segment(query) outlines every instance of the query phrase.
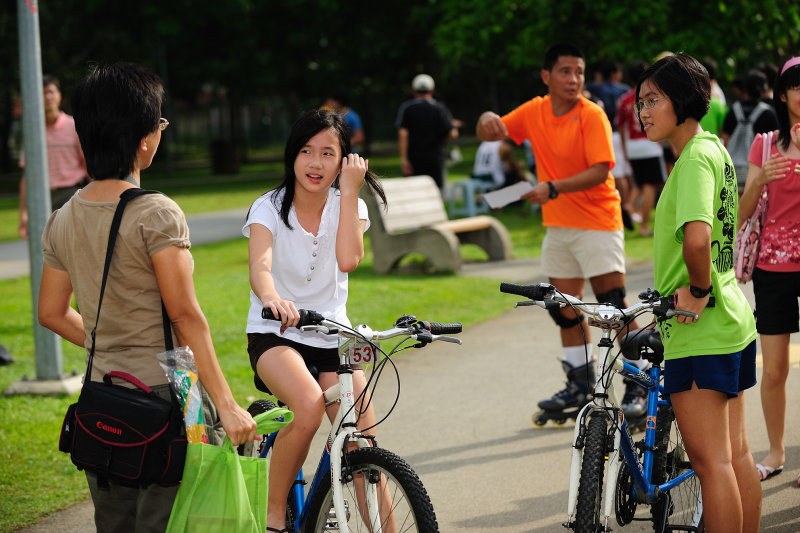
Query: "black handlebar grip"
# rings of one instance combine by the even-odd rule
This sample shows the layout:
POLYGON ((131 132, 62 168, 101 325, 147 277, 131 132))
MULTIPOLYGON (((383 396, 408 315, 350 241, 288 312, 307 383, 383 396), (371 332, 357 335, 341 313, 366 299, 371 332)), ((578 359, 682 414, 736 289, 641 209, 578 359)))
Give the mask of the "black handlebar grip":
MULTIPOLYGON (((299 309, 298 313, 300 316, 299 322, 295 327, 299 329, 303 326, 310 325, 319 325, 324 318, 322 315, 312 310, 299 309)), ((281 320, 275 317, 271 309, 265 306, 262 310, 262 318, 269 320, 281 320)))
POLYGON ((462 323, 440 323, 424 321, 419 321, 418 324, 420 324, 424 330, 426 330, 435 335, 462 333, 462 323))
POLYGON ((542 301, 547 296, 555 290, 553 286, 547 283, 543 283, 532 285, 521 285, 504 282, 501 282, 500 288, 500 292, 522 296, 533 300, 542 301))

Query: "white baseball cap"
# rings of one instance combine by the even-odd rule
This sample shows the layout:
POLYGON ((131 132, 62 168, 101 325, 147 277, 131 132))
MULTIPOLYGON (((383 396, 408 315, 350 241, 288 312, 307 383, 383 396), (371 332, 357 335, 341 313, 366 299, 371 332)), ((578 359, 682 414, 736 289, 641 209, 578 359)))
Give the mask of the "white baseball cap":
POLYGON ((413 90, 420 92, 430 92, 434 90, 435 85, 434 81, 432 77, 426 74, 420 74, 415 76, 412 82, 411 86, 413 90))

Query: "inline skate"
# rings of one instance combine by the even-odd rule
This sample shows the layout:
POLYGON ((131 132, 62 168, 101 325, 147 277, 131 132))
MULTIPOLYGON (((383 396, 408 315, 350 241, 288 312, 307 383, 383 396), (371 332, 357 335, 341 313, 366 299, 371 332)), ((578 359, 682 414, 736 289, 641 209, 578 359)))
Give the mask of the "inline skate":
POLYGON ((534 426, 541 428, 550 420, 557 427, 562 427, 569 418, 575 420, 580 410, 591 398, 591 394, 595 381, 595 373, 594 362, 577 367, 574 367, 565 361, 561 361, 563 369, 567 377, 566 387, 549 398, 542 400, 538 403, 539 410, 533 414, 532 419, 534 426))

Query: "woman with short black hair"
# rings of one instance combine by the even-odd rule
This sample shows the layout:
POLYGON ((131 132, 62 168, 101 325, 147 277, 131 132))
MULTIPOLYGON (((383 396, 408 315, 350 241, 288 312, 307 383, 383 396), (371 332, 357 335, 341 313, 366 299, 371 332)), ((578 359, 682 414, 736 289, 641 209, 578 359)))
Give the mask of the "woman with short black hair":
POLYGON ((664 392, 669 396, 688 456, 701 484, 705 527, 707 531, 758 532, 761 506, 761 490, 746 435, 743 391, 755 385, 755 326, 752 312, 735 279, 732 254, 737 210, 737 185, 730 156, 715 135, 704 132, 699 122, 709 108, 710 82, 707 71, 698 61, 688 55, 677 54, 663 58, 646 70, 638 82, 635 108, 647 137, 653 141, 668 141, 679 156, 658 201, 654 241, 654 277, 656 289, 662 294, 674 294, 676 309, 692 312, 697 318, 681 315, 659 322, 659 330, 664 346, 664 392), (714 307, 706 308, 711 296, 717 301, 714 307))

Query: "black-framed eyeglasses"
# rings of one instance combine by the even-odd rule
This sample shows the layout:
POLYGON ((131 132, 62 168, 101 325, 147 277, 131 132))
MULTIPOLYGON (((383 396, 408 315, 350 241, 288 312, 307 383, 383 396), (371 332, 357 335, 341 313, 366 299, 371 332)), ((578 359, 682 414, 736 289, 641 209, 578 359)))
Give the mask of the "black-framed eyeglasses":
POLYGON ((665 97, 658 97, 654 98, 650 98, 639 101, 635 103, 633 107, 636 114, 639 115, 643 109, 653 109, 658 101, 667 98, 665 97))
POLYGON ((168 126, 169 125, 169 121, 165 118, 161 117, 159 120, 158 125, 158 129, 163 132, 168 126))

